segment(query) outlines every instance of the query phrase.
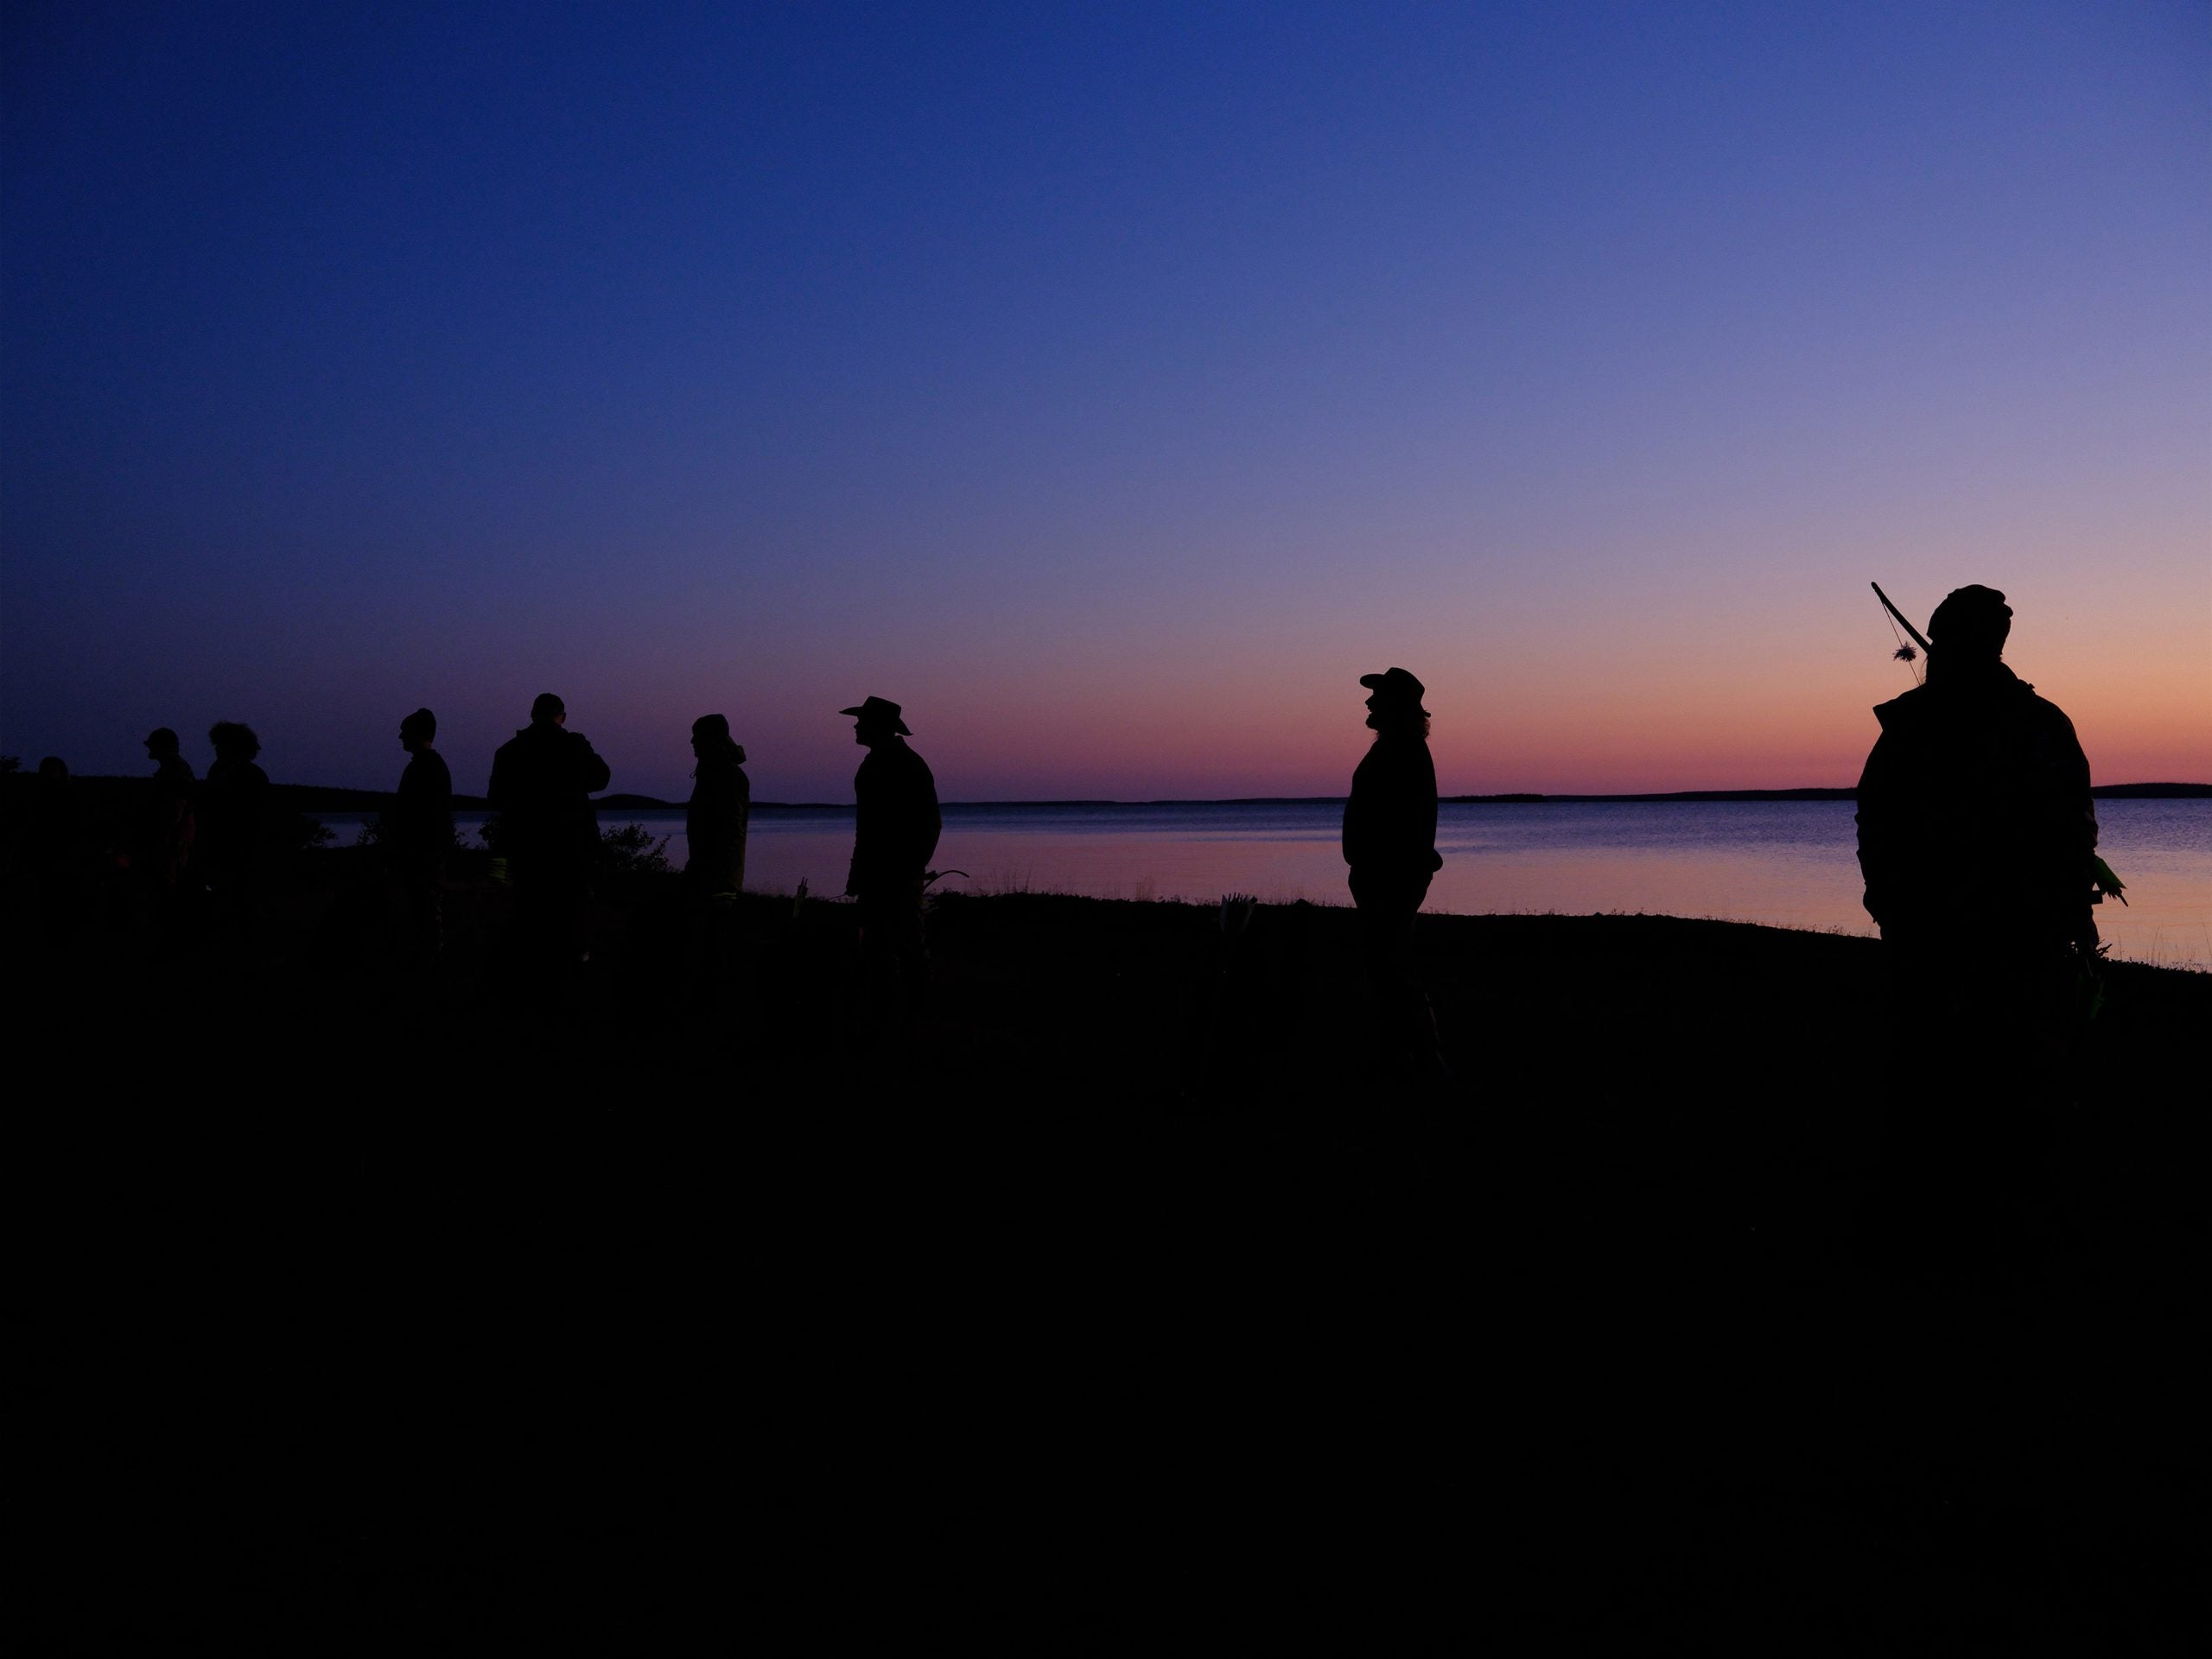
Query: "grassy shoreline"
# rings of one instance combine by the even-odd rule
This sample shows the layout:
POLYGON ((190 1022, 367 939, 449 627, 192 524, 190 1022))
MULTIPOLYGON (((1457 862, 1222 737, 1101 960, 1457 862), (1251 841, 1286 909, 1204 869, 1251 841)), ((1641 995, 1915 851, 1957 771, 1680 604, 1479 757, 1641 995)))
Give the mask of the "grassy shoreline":
POLYGON ((283 954, 241 969, 81 951, 28 982, 22 1029, 67 1063, 10 1128, 31 1254, 24 1343, 51 1381, 35 1415, 59 1473, 32 1498, 81 1648, 397 1651, 431 1628, 491 1647, 541 1630, 611 1651, 681 1642, 668 1583, 743 1587, 746 1616, 893 1648, 1143 1655, 1463 1650, 1526 1620, 1573 1653, 2183 1650, 2196 1624, 2195 1331, 2206 1131, 2195 1078, 2212 977, 2124 964, 2053 1131, 2051 1162, 2075 1243, 2050 1285, 1868 1276, 1853 1256, 1885 1109, 1912 1089, 1882 1066, 1880 945, 1858 938, 1643 916, 1425 917, 1417 938, 1454 1076, 1414 1089, 1368 1065, 1348 910, 1262 906, 1232 941, 1215 906, 1037 895, 948 896, 931 914, 937 999, 914 1044, 874 1049, 853 1017, 850 907, 747 895, 735 983, 694 995, 677 885, 643 876, 608 883, 592 910, 592 960, 557 998, 519 1007, 493 994, 504 891, 463 868, 444 967, 412 975, 391 953, 391 906, 365 849, 304 853, 272 925, 283 954))

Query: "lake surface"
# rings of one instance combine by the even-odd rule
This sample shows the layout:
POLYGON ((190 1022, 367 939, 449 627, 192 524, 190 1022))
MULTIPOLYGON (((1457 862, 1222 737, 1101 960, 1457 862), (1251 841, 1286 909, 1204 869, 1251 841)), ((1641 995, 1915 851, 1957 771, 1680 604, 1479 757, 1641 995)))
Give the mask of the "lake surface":
MULTIPOLYGON (((1847 802, 1446 804, 1440 810, 1439 849, 1446 860, 1431 888, 1428 908, 1457 912, 1656 912, 1871 935, 1855 856, 1854 804, 1847 802)), ((1341 808, 1334 805, 949 806, 936 866, 966 872, 944 885, 981 892, 1051 891, 1097 897, 1179 899, 1211 903, 1231 891, 1275 901, 1348 902, 1338 842, 1341 808)), ((2129 906, 2102 906, 2099 925, 2119 957, 2212 970, 2212 800, 2099 801, 2102 854, 2128 886, 2129 906)), ((753 816, 747 861, 748 888, 788 893, 804 878, 818 894, 842 892, 852 838, 851 809, 761 809, 753 816)), ((667 855, 679 866, 686 856, 682 816, 606 812, 602 827, 636 821, 668 837, 667 855)))

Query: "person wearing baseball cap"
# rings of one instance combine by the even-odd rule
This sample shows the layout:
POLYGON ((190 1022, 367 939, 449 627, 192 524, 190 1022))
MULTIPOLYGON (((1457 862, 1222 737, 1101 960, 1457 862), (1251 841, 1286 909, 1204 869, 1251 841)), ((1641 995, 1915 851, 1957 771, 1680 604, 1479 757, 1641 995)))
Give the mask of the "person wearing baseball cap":
POLYGON ((1359 678, 1368 690, 1366 725, 1376 736, 1355 772, 1343 819, 1342 848, 1358 919, 1362 954, 1370 989, 1377 1046, 1389 1065, 1418 1075, 1440 1075, 1444 1069, 1433 1014, 1411 960, 1412 925, 1441 860, 1434 848, 1438 804, 1434 768, 1427 741, 1431 717, 1423 705, 1426 687, 1408 671, 1395 666, 1359 678))
POLYGON ((929 966, 922 917, 922 899, 928 868, 941 834, 942 820, 932 774, 925 761, 904 741, 912 734, 899 703, 872 696, 840 713, 855 719, 855 742, 868 750, 855 777, 856 818, 854 849, 845 891, 857 901, 862 972, 873 1020, 880 1030, 911 1027, 926 1002, 929 966))

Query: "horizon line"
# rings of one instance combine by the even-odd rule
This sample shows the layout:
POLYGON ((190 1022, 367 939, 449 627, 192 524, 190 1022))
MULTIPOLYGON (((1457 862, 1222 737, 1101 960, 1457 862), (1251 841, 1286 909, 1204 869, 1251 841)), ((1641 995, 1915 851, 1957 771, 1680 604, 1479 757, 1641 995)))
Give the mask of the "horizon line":
MULTIPOLYGON (((1439 794, 1439 804, 1520 804, 1594 803, 1703 803, 1854 799, 1858 790, 1853 785, 1774 788, 1715 788, 1654 791, 1510 791, 1439 794)), ((1341 805, 1348 797, 1343 794, 1224 797, 1171 797, 1125 799, 1098 798, 976 799, 940 802, 941 808, 1028 808, 1305 805, 1341 805)), ((2093 798, 2212 798, 2212 783, 2157 780, 2092 785, 2093 798)), ((365 803, 392 799, 395 791, 272 781, 271 788, 289 793, 361 798, 365 803)), ((626 804, 675 810, 686 803, 622 790, 592 798, 593 807, 621 810, 626 804)), ((754 808, 786 810, 851 810, 854 802, 759 800, 752 804, 754 808)), ((148 781, 145 774, 77 774, 73 782, 133 784, 148 781)), ((466 810, 488 805, 484 797, 455 792, 454 804, 466 810)), ((20 771, 10 775, 29 780, 37 774, 20 771)))

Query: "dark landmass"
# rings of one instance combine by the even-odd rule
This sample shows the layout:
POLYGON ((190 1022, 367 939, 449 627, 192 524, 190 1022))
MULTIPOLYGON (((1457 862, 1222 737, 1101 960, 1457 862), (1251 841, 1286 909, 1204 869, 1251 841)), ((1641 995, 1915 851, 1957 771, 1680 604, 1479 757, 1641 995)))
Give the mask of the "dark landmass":
POLYGON ((2164 782, 2094 786, 2092 790, 2093 796, 2099 798, 2212 798, 2212 785, 2164 782))
MULTIPOLYGON (((1547 794, 1530 792, 1442 797, 1450 804, 1531 804, 1802 801, 1854 800, 1855 789, 1802 788, 1782 790, 1696 791, 1639 794, 1547 794)), ((1077 808, 1274 805, 1341 807, 1343 796, 1287 798, 1231 798, 1221 799, 1164 799, 1139 802, 1084 800, 944 803, 946 810, 1062 810, 1077 808)), ((272 802, 281 809, 309 816, 325 812, 373 813, 386 809, 395 798, 390 791, 293 784, 273 784, 272 802)), ((72 779, 88 810, 120 817, 130 810, 134 791, 143 787, 141 777, 88 776, 72 779)), ((2096 798, 2212 798, 2212 784, 2160 782, 2095 786, 2091 792, 2096 798)), ((638 793, 619 792, 595 798, 601 812, 674 813, 685 804, 638 793)), ((851 812, 850 803, 791 803, 763 800, 753 802, 753 810, 851 812)), ((5 800, 34 785, 31 773, 0 774, 5 800)), ((472 813, 489 810, 482 797, 456 794, 455 810, 472 813)))
MULTIPOLYGON (((327 812, 373 813, 386 810, 396 798, 393 791, 271 782, 270 804, 274 810, 309 816, 327 812)), ((122 821, 136 815, 147 786, 148 774, 128 776, 97 775, 73 776, 69 784, 79 810, 91 817, 122 821)), ((39 782, 34 772, 22 772, 0 775, 0 805, 12 811, 28 798, 39 782)), ((476 812, 488 809, 488 803, 480 796, 455 794, 456 810, 476 812)))
MULTIPOLYGON (((272 804, 280 808, 310 815, 319 812, 379 812, 388 808, 397 798, 392 791, 344 789, 307 785, 271 783, 272 804)), ((489 803, 485 798, 456 792, 452 802, 457 810, 475 811, 488 810, 489 803)), ((142 779, 86 779, 82 781, 105 784, 138 784, 142 779)))
MULTIPOLYGON (((1543 803, 1601 803, 1855 801, 1857 790, 1853 787, 1770 790, 1713 790, 1637 794, 1554 794, 1464 795, 1442 798, 1459 804, 1543 803)), ((2090 792, 2098 798, 2212 798, 2212 784, 2149 783, 2094 786, 2090 792)))
POLYGON ((1855 799, 1855 788, 1806 788, 1775 790, 1710 790, 1649 793, 1599 794, 1527 794, 1450 796, 1443 798, 1458 804, 1666 803, 1834 801, 1855 799))
POLYGON ((610 880, 592 908, 589 963, 542 1002, 499 994, 508 897, 482 856, 457 863, 440 968, 400 967, 395 900, 369 848, 299 854, 255 960, 157 963, 113 911, 51 948, 10 892, 18 1081, 10 1120, 22 1418, 53 1478, 14 1491, 54 1560, 25 1566, 73 1621, 60 1650, 394 1652, 432 1628, 494 1651, 524 1627, 607 1653, 683 1646, 698 1609, 671 1586, 743 1587, 742 1618, 804 1619, 820 1649, 1313 1654, 1470 1652, 1525 1625, 1554 1653, 2190 1652, 2203 1620, 2199 1279, 2207 1245, 2201 1064, 2212 977, 2122 964, 2059 1085, 2048 1162, 2067 1242, 2033 1277, 1897 1272, 1862 1254, 1882 1108, 1916 1091, 1886 1067, 1878 942, 1648 915, 1427 917, 1417 933, 1453 1077, 1421 1087, 1368 1064, 1351 912, 1260 906, 1240 931, 1217 908, 1021 895, 944 898, 931 917, 936 1005, 912 1045, 874 1043, 857 1020, 850 906, 747 895, 734 983, 696 994, 677 882, 610 880))

